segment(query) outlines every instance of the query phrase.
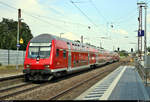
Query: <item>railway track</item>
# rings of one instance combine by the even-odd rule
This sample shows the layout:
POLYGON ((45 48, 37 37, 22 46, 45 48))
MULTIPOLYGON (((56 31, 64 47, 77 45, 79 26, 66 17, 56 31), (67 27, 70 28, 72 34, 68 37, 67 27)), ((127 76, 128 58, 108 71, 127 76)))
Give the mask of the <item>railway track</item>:
POLYGON ((4 100, 5 99, 19 94, 25 92, 32 90, 41 86, 40 84, 34 84, 30 82, 26 83, 25 81, 24 83, 24 74, 20 75, 10 76, 8 77, 0 78, 0 83, 1 81, 0 86, 0 100, 4 100))
POLYGON ((23 78, 24 76, 24 74, 20 74, 22 75, 9 76, 9 77, 0 78, 0 82, 10 80, 19 78, 23 78))
POLYGON ((0 89, 0 93, 13 89, 17 89, 16 88, 25 86, 31 83, 21 83, 19 84, 13 85, 11 86, 3 87, 0 89))
POLYGON ((87 79, 82 81, 83 82, 78 83, 71 87, 70 87, 67 89, 63 91, 62 91, 54 96, 50 97, 49 100, 55 100, 59 99, 59 98, 64 96, 65 95, 78 87, 79 87, 84 84, 85 84, 90 81, 93 80, 98 77, 103 77, 104 74, 108 74, 114 70, 115 69, 117 68, 113 68, 113 69, 103 71, 87 79))
MULTIPOLYGON (((13 76, 13 77, 5 77, 5 78, 1 78, 2 80, 0 81, 0 95, 3 92, 8 90, 10 90, 14 88, 16 88, 20 86, 23 86, 28 83, 24 83, 23 79, 24 80, 23 75, 20 75, 19 76, 17 75, 17 76, 13 76)), ((1 95, 0 96, 1 96, 1 95)))
MULTIPOLYGON (((87 77, 89 78, 85 80, 79 83, 80 82, 75 82, 79 84, 68 85, 66 84, 68 87, 63 89, 59 92, 54 92, 56 91, 54 90, 58 88, 59 90, 60 85, 63 85, 60 83, 65 83, 68 79, 68 81, 72 79, 74 75, 77 77, 78 74, 80 77, 80 73, 82 76, 84 72, 75 74, 72 74, 71 75, 56 79, 52 81, 45 83, 40 84, 26 83, 19 86, 19 85, 15 87, 13 87, 9 89, 5 89, 0 91, 0 100, 4 100, 8 99, 13 100, 20 99, 18 100, 22 99, 20 100, 28 99, 27 97, 29 97, 29 99, 40 99, 45 100, 45 99, 54 100, 58 99, 64 96, 68 93, 81 86, 86 84, 92 80, 96 79, 97 77, 101 78, 99 77, 104 77, 114 70, 115 69, 117 68, 115 67, 116 68, 112 67, 114 68, 109 68, 109 70, 105 70, 100 72, 96 74, 92 77, 87 77), (46 87, 47 87, 46 90, 48 90, 54 89, 53 91, 50 91, 50 93, 45 93, 47 92, 43 93, 42 94, 42 90, 46 87), (48 98, 44 98, 40 95, 43 95, 46 94, 47 96, 50 95, 48 98), (50 94, 51 92, 52 94, 51 96, 50 94), (59 84, 59 86, 56 85, 59 84), (53 92, 55 93, 54 95, 53 92), (38 98, 36 97, 39 96, 38 98), (32 98, 31 96, 32 94, 32 98), (71 86, 73 87, 70 87, 71 86), (24 97, 26 98, 23 98, 24 97), (34 98, 35 97, 37 98, 34 98)), ((118 64, 118 62, 114 65, 116 66, 120 65, 119 63, 123 64, 125 62, 119 62, 118 64)), ((87 71, 90 73, 93 71, 87 71)), ((113 65, 112 63, 110 66, 113 65)), ((108 65, 104 66, 105 67, 108 67, 106 66, 108 65)), ((95 71, 97 70, 96 68, 95 71)), ((104 68, 106 69, 108 68, 104 68)))
POLYGON ((10 97, 16 96, 16 95, 24 93, 28 91, 31 91, 35 89, 43 86, 49 84, 47 83, 39 84, 27 83, 23 83, 14 87, 3 89, 0 90, 0 100, 4 100, 10 97))

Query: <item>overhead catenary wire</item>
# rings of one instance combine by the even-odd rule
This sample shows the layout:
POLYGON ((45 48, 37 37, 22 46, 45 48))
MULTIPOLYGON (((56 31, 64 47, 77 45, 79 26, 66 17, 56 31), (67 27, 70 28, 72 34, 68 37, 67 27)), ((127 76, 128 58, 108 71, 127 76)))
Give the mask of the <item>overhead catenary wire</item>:
MULTIPOLYGON (((79 23, 72 22, 63 20, 59 20, 54 18, 50 18, 52 19, 63 22, 68 23, 74 24, 78 24, 82 25, 87 26, 87 25, 79 23)), ((0 4, 2 4, 10 8, 17 10, 18 9, 5 3, 0 1, 0 4)), ((48 17, 37 14, 33 14, 39 16, 39 17, 43 17, 48 19, 48 17)), ((24 11, 25 12, 27 13, 28 12, 24 11)), ((28 14, 29 14, 30 13, 28 13, 28 14)))
MULTIPOLYGON (((34 16, 25 11, 22 10, 23 13, 24 11, 24 14, 34 18, 39 20, 43 22, 49 24, 53 24, 51 23, 39 18, 39 17, 34 16)), ((2 4, 8 7, 13 9, 18 10, 18 9, 5 3, 0 1, 0 4, 2 4)), ((58 28, 59 27, 60 29, 60 26, 56 26, 58 28)), ((54 24, 52 25, 55 26, 54 24)))
POLYGON ((102 15, 102 13, 100 11, 93 2, 92 0, 89 0, 91 4, 95 9, 100 17, 102 17, 107 23, 108 21, 104 15, 102 15))
MULTIPOLYGON (((32 13, 32 14, 22 9, 22 12, 26 15, 31 17, 39 21, 49 25, 50 24, 54 26, 55 28, 59 28, 65 30, 67 32, 73 32, 75 34, 78 32, 70 31, 69 29, 63 28, 65 27, 63 26, 64 27, 60 26, 53 24, 50 22, 44 19, 41 18, 47 18, 48 20, 48 17, 46 16, 39 16, 39 14, 32 13)), ((19 10, 17 8, 5 3, 1 2, 0 3, 10 8, 13 8, 15 10, 19 10)), ((86 25, 77 23, 77 25, 78 25, 82 26, 80 25, 85 26, 88 28, 90 26, 91 28, 91 25, 86 25)), ((94 33, 100 33, 97 31, 91 31, 94 33)), ((61 21, 62 22, 66 23, 67 22, 61 21)), ((71 23, 73 22, 68 22, 71 23)), ((74 24, 76 24, 75 22, 74 24)), ((50 20, 50 19, 49 18, 49 20, 50 20)), ((59 20, 58 19, 58 21, 59 21, 59 20)))
MULTIPOLYGON (((101 29, 98 28, 99 26, 95 24, 92 19, 87 16, 77 5, 75 4, 76 2, 73 2, 72 0, 69 1, 85 16, 85 18, 87 18, 87 20, 96 27, 95 28, 97 28, 97 31, 95 31, 95 33, 97 33, 99 35, 101 31, 101 29)), ((93 32, 94 32, 94 31, 93 32)))
MULTIPOLYGON (((108 21, 104 15, 102 15, 102 14, 98 8, 96 6, 93 1, 94 0, 89 0, 89 1, 93 7, 94 7, 97 12, 98 15, 103 18, 106 23, 106 29, 109 29, 108 28, 108 21)), ((106 32, 107 37, 108 35, 108 30, 106 32)))
MULTIPOLYGON (((70 32, 70 30, 69 30, 65 28, 63 28, 60 26, 53 24, 50 22, 44 19, 44 20, 39 16, 34 16, 37 14, 32 14, 22 9, 22 13, 24 13, 24 14, 37 20, 46 24, 50 24, 54 26, 55 28, 59 28, 64 30, 70 32)), ((15 10, 19 10, 17 8, 5 3, 1 2, 0 3, 1 4, 2 4, 6 6, 15 10)), ((94 30, 93 33, 95 32, 96 33, 94 30)), ((73 31, 71 31, 71 32, 72 32, 73 31)), ((75 33, 74 32, 74 34, 75 34, 75 33)))
POLYGON ((40 18, 41 17, 37 17, 28 13, 29 12, 21 11, 25 13, 24 14, 29 16, 33 18, 43 22, 47 24, 50 24, 56 27, 56 28, 60 28, 66 31, 70 31, 66 29, 61 27, 62 26, 56 25, 50 22, 40 18))
POLYGON ((77 23, 69 21, 58 19, 47 16, 40 15, 38 14, 33 14, 35 15, 39 17, 40 17, 51 20, 55 20, 55 21, 69 24, 76 25, 85 26, 83 27, 87 26, 85 27, 89 26, 90 26, 90 25, 79 23, 77 23))
POLYGON ((8 7, 14 9, 18 9, 5 3, 0 1, 0 4, 2 4, 8 7))
MULTIPOLYGON (((66 23, 78 25, 84 26, 88 26, 90 25, 78 23, 67 21, 54 18, 46 16, 43 16, 39 14, 31 13, 40 17, 42 17, 48 19, 52 19, 56 21, 66 23)), ((5 3, 0 1, 0 3, 10 8, 17 10, 18 9, 5 3)), ((24 12, 26 12, 25 10, 24 12)), ((28 14, 29 14, 29 13, 28 12, 28 14)))
MULTIPOLYGON (((67 28, 64 28, 64 26, 61 26, 61 25, 58 26, 58 25, 55 26, 56 25, 51 23, 51 21, 48 21, 49 20, 43 19, 46 18, 49 19, 51 17, 43 16, 43 15, 40 15, 35 13, 30 14, 32 13, 26 12, 26 11, 22 10, 25 15, 27 15, 38 20, 39 21, 47 24, 50 24, 53 25, 55 28, 59 28, 65 30, 65 31, 71 31, 68 29, 67 28)), ((69 24, 76 24, 76 23, 73 22, 70 22, 71 21, 59 20, 59 19, 52 18, 50 20, 54 19, 53 20, 57 20, 59 22, 69 23, 69 24)), ((16 8, 0 1, 1 4, 5 5, 5 6, 8 6, 9 8, 15 9, 15 10, 19 10, 16 8)), ((92 23, 93 25, 96 24, 93 21, 89 23, 92 23), (94 23, 94 24, 93 24, 94 23)), ((99 31, 98 29, 95 29, 96 30, 96 33, 99 33, 98 31, 99 31)), ((80 23, 77 23, 77 25, 80 25, 80 23)), ((85 25, 85 26, 88 26, 88 25, 85 25)), ((98 27, 97 25, 94 25, 98 27)), ((95 32, 95 31, 92 31, 92 32, 95 32)), ((83 24, 84 27, 84 24, 83 24)), ((83 13, 85 13, 83 12, 83 13)), ((86 15, 86 14, 85 14, 86 15)), ((82 24, 81 25, 82 25, 82 24)))
MULTIPOLYGON (((23 10, 25 13, 26 14, 29 16, 30 15, 33 19, 34 18, 38 19, 36 18, 40 19, 42 18, 40 17, 46 18, 50 20, 49 17, 38 15, 40 14, 37 14, 33 13, 35 14, 32 13, 32 17, 31 15, 31 14, 30 14, 27 12, 23 10), (33 15, 37 15, 36 16, 35 18, 35 16, 33 17, 33 15)), ((79 23, 70 22, 62 20, 57 20, 59 19, 50 18, 54 20, 55 20, 59 22, 59 21, 64 23, 75 24, 82 26, 90 26, 92 25, 87 25, 79 23)), ((7 4, 3 2, 0 2, 2 4, 10 8, 12 8, 16 10, 18 9, 14 7, 7 4)), ((43 22, 49 24, 47 21, 43 20, 42 19, 43 22)), ((93 23, 92 20, 91 22, 93 23)), ((96 25, 95 24, 95 26, 96 26, 96 25)))
POLYGON ((71 3, 84 15, 88 20, 90 22, 95 26, 97 27, 97 26, 85 13, 75 4, 76 3, 71 0, 70 1, 71 3))
POLYGON ((136 13, 137 9, 137 8, 133 10, 132 9, 132 13, 131 11, 128 15, 127 13, 128 16, 127 17, 125 16, 127 18, 120 17, 120 19, 117 19, 116 22, 121 23, 127 23, 127 21, 132 20, 133 17, 137 15, 137 11, 136 13), (129 15, 130 14, 132 15, 129 15))
MULTIPOLYGON (((44 20, 41 18, 37 16, 33 16, 36 14, 33 15, 28 12, 27 12, 24 10, 21 11, 26 15, 38 20, 44 23, 53 25, 54 26, 57 28, 60 28, 66 30, 64 31, 69 31, 69 32, 71 31, 65 28, 61 28, 63 27, 50 23, 50 22, 45 20, 44 18, 44 20)), ((0 1, 0 4, 4 5, 15 10, 19 10, 17 8, 5 3, 0 1)))

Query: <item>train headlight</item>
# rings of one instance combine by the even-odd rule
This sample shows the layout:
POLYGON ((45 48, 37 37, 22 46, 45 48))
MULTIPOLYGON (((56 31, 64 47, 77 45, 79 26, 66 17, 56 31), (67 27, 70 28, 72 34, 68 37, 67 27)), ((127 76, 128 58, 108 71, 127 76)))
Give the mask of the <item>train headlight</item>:
POLYGON ((49 68, 51 66, 49 65, 44 65, 45 68, 49 68))
POLYGON ((26 64, 26 68, 30 68, 30 67, 29 63, 27 66, 26 64))

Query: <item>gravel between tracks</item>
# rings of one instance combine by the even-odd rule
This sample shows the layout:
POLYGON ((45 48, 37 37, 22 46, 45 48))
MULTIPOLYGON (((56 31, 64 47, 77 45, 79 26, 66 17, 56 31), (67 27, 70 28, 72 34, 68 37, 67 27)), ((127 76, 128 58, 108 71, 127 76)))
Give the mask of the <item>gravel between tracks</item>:
POLYGON ((18 79, 14 79, 0 82, 0 89, 4 87, 8 87, 19 83, 22 83, 23 79, 24 78, 16 78, 18 79))
MULTIPOLYGON (((8 100, 47 100, 51 97, 66 89, 67 89, 71 86, 72 86, 77 83, 84 80, 85 79, 86 79, 97 73, 98 73, 107 69, 117 68, 121 63, 122 62, 116 62, 118 63, 114 63, 109 65, 103 66, 105 67, 98 68, 94 70, 90 71, 86 73, 81 74, 76 76, 64 79, 57 82, 50 82, 50 84, 43 87, 41 87, 37 89, 24 93, 21 94, 7 99, 8 100)), ((70 95, 67 94, 63 97, 59 99, 64 100, 72 100, 93 85, 98 81, 101 79, 99 78, 97 78, 93 81, 87 82, 89 83, 85 85, 85 83, 82 87, 76 88, 78 89, 71 93, 70 94, 70 95)), ((103 79, 105 75, 106 77, 106 73, 104 76, 103 74, 103 79)), ((102 76, 101 77, 102 79, 102 76)))

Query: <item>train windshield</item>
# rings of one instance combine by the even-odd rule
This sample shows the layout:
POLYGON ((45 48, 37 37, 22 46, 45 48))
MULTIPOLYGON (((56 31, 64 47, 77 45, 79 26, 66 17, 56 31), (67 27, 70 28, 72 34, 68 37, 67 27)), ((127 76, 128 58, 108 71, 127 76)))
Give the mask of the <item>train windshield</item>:
POLYGON ((41 58, 48 58, 50 55, 51 48, 51 44, 47 43, 49 44, 45 44, 39 43, 41 44, 35 43, 33 44, 32 42, 29 47, 29 51, 28 56, 30 58, 36 58, 38 56, 41 58))

